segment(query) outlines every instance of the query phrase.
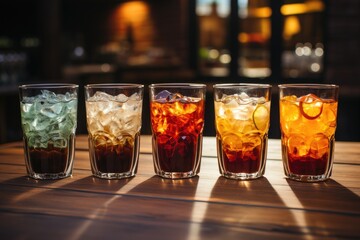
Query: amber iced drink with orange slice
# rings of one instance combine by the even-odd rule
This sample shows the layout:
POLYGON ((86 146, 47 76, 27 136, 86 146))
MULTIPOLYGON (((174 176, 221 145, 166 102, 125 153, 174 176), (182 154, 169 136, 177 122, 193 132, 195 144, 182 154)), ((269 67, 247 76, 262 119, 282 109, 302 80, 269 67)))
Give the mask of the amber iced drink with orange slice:
POLYGON ((282 155, 285 174, 288 178, 300 181, 312 182, 326 180, 331 176, 336 125, 338 100, 338 86, 334 85, 308 84, 286 84, 284 85, 279 85, 280 91, 280 121, 282 145, 282 155))
POLYGON ((264 174, 266 157, 268 133, 270 116, 270 103, 271 93, 270 95, 271 86, 264 84, 215 84, 214 88, 215 120, 216 124, 217 146, 218 161, 220 174, 225 177, 233 179, 253 179, 261 177, 264 174))

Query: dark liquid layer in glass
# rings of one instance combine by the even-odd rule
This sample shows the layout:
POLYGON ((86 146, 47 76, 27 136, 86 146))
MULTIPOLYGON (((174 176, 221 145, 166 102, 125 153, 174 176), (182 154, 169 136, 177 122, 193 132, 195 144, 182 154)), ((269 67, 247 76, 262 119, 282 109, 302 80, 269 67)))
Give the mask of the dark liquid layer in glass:
POLYGON ((225 171, 235 173, 254 173, 259 171, 260 164, 261 160, 261 155, 260 146, 255 148, 251 151, 243 152, 245 151, 232 151, 225 149, 223 151, 223 158, 225 171))
POLYGON ((50 146, 47 148, 29 148, 30 164, 33 172, 41 174, 46 173, 61 173, 66 171, 68 163, 68 148, 58 148, 50 146))
POLYGON ((119 145, 111 146, 104 146, 100 145, 100 146, 95 147, 95 157, 96 161, 95 162, 97 170, 102 173, 120 173, 127 172, 131 170, 133 155, 133 146, 128 145, 124 146, 119 145))
POLYGON ((162 171, 169 172, 188 172, 193 170, 195 166, 198 138, 190 135, 186 136, 179 136, 178 139, 162 136, 161 135, 157 137, 157 150, 160 166, 162 171))
POLYGON ((309 156, 301 157, 295 157, 290 154, 289 154, 288 158, 288 162, 290 170, 291 173, 299 175, 320 175, 325 174, 327 166, 328 156, 328 154, 324 154, 320 159, 316 159, 309 156))

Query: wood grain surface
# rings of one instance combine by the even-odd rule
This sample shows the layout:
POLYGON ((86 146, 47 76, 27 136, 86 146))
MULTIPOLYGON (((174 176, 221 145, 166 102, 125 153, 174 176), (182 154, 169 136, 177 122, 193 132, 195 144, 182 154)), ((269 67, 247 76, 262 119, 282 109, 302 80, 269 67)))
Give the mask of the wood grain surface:
POLYGON ((40 181, 26 177, 26 172, 23 154, 23 146, 21 142, 0 145, 0 239, 164 239, 343 239, 360 239, 360 142, 335 142, 335 160, 332 179, 319 183, 302 183, 289 180, 284 177, 281 159, 280 140, 269 139, 268 154, 265 176, 257 180, 247 181, 229 180, 219 176, 214 137, 204 137, 203 154, 199 177, 181 180, 167 180, 154 175, 151 151, 151 136, 141 136, 141 142, 138 174, 134 178, 119 180, 104 180, 91 176, 87 139, 85 135, 76 138, 76 151, 73 176, 65 179, 40 181))

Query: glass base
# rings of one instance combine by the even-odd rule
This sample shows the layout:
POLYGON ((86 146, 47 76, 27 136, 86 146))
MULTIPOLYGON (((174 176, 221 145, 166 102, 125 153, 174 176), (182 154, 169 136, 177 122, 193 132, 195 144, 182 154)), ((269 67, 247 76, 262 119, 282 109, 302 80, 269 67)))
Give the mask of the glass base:
POLYGON ((173 179, 179 179, 190 178, 198 175, 194 171, 184 172, 168 172, 160 171, 155 173, 162 178, 173 179))
POLYGON ((100 173, 93 173, 93 176, 104 179, 120 179, 129 178, 135 176, 135 173, 133 172, 117 173, 104 173, 98 172, 100 173))
POLYGON ((72 174, 70 173, 28 173, 28 176, 35 179, 42 180, 53 180, 66 178, 72 176, 72 174))
POLYGON ((242 180, 249 180, 256 179, 262 177, 263 174, 259 173, 260 172, 254 173, 235 173, 225 172, 221 174, 224 177, 229 179, 242 180))
POLYGON ((330 178, 326 174, 318 175, 301 175, 288 173, 287 178, 293 180, 303 182, 318 182, 325 181, 330 178))

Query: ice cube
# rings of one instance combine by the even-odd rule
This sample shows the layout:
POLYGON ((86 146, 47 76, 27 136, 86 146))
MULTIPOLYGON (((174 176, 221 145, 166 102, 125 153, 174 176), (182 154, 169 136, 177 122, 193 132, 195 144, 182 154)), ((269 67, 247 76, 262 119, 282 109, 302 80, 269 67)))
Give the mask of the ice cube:
POLYGON ((228 95, 224 94, 221 99, 221 102, 225 104, 227 104, 231 102, 233 100, 235 100, 237 95, 228 95))
POLYGON ((264 97, 260 97, 256 99, 255 99, 258 104, 262 104, 266 103, 266 99, 264 97))
POLYGON ((22 103, 21 106, 22 112, 25 113, 29 113, 30 112, 33 105, 34 104, 28 103, 22 103))
POLYGON ((109 130, 109 132, 115 136, 118 136, 121 132, 122 128, 121 130, 121 125, 119 121, 115 121, 113 120, 108 123, 107 127, 109 130))
POLYGON ((102 131, 103 130, 103 126, 101 125, 99 121, 93 121, 89 123, 88 126, 88 131, 91 133, 98 131, 102 131))
POLYGON ((242 105, 244 104, 248 104, 252 102, 252 100, 245 92, 241 92, 243 93, 239 93, 241 94, 237 96, 237 100, 238 104, 242 105))
POLYGON ((179 93, 173 93, 175 94, 171 94, 168 99, 168 101, 172 101, 170 102, 177 101, 187 101, 185 97, 179 93))
POLYGON ((67 139, 61 136, 59 137, 52 138, 53 143, 54 147, 62 148, 66 148, 67 146, 67 139))
POLYGON ((74 99, 66 103, 66 106, 68 110, 69 111, 73 114, 76 114, 77 104, 78 103, 76 99, 74 99))
POLYGON ((124 94, 120 94, 114 97, 114 99, 115 101, 122 102, 122 103, 127 102, 129 98, 125 95, 124 94))
POLYGON ((63 94, 63 101, 67 101, 66 102, 73 100, 77 98, 77 93, 75 92, 76 93, 71 93, 67 92, 64 96, 63 94))
POLYGON ((250 98, 245 92, 241 92, 240 95, 237 95, 244 101, 251 99, 250 98))
POLYGON ((114 96, 111 95, 104 92, 98 91, 91 97, 87 99, 89 100, 87 101, 105 101, 114 100, 114 96))
POLYGON ((238 103, 237 98, 238 100, 238 96, 236 95, 224 95, 222 99, 221 98, 221 102, 227 107, 225 108, 237 108, 239 104, 238 103))
POLYGON ((141 100, 141 99, 138 93, 136 93, 132 94, 129 98, 131 100, 137 101, 141 100))
POLYGON ((76 119, 77 118, 73 119, 69 116, 63 121, 58 124, 58 128, 61 129, 62 133, 68 135, 74 132, 75 132, 76 124, 76 119))
POLYGON ((61 103, 57 103, 53 105, 48 109, 50 109, 56 114, 60 114, 62 110, 63 106, 63 104, 61 103))
POLYGON ((187 103, 194 102, 193 98, 185 96, 184 95, 181 99, 180 97, 180 102, 183 103, 187 103))
POLYGON ((42 94, 38 96, 40 97, 38 98, 42 98, 41 99, 51 103, 55 103, 60 101, 57 95, 53 92, 46 90, 41 90, 42 94))
POLYGON ((38 131, 40 131, 44 130, 49 126, 50 122, 51 121, 47 118, 42 117, 38 116, 40 117, 34 119, 31 124, 33 128, 34 129, 38 131))
POLYGON ((167 100, 171 99, 171 94, 172 96, 171 92, 167 91, 168 90, 164 90, 160 92, 155 96, 155 100, 163 102, 169 101, 167 100))
POLYGON ((105 127, 105 126, 109 126, 108 125, 112 120, 113 115, 112 112, 103 112, 105 111, 98 113, 98 120, 100 121, 101 125, 105 127))
POLYGON ((139 110, 139 109, 142 105, 141 106, 141 101, 135 100, 133 100, 129 99, 126 103, 125 102, 123 107, 125 111, 129 111, 133 112, 138 111, 141 111, 141 109, 139 110))
POLYGON ((57 117, 60 113, 63 107, 63 104, 61 103, 55 103, 55 104, 48 106, 44 106, 40 111, 41 114, 48 117, 49 118, 53 118, 57 117))
POLYGON ((41 147, 41 137, 37 135, 33 136, 30 136, 28 139, 28 145, 31 147, 36 147, 34 148, 41 147))

